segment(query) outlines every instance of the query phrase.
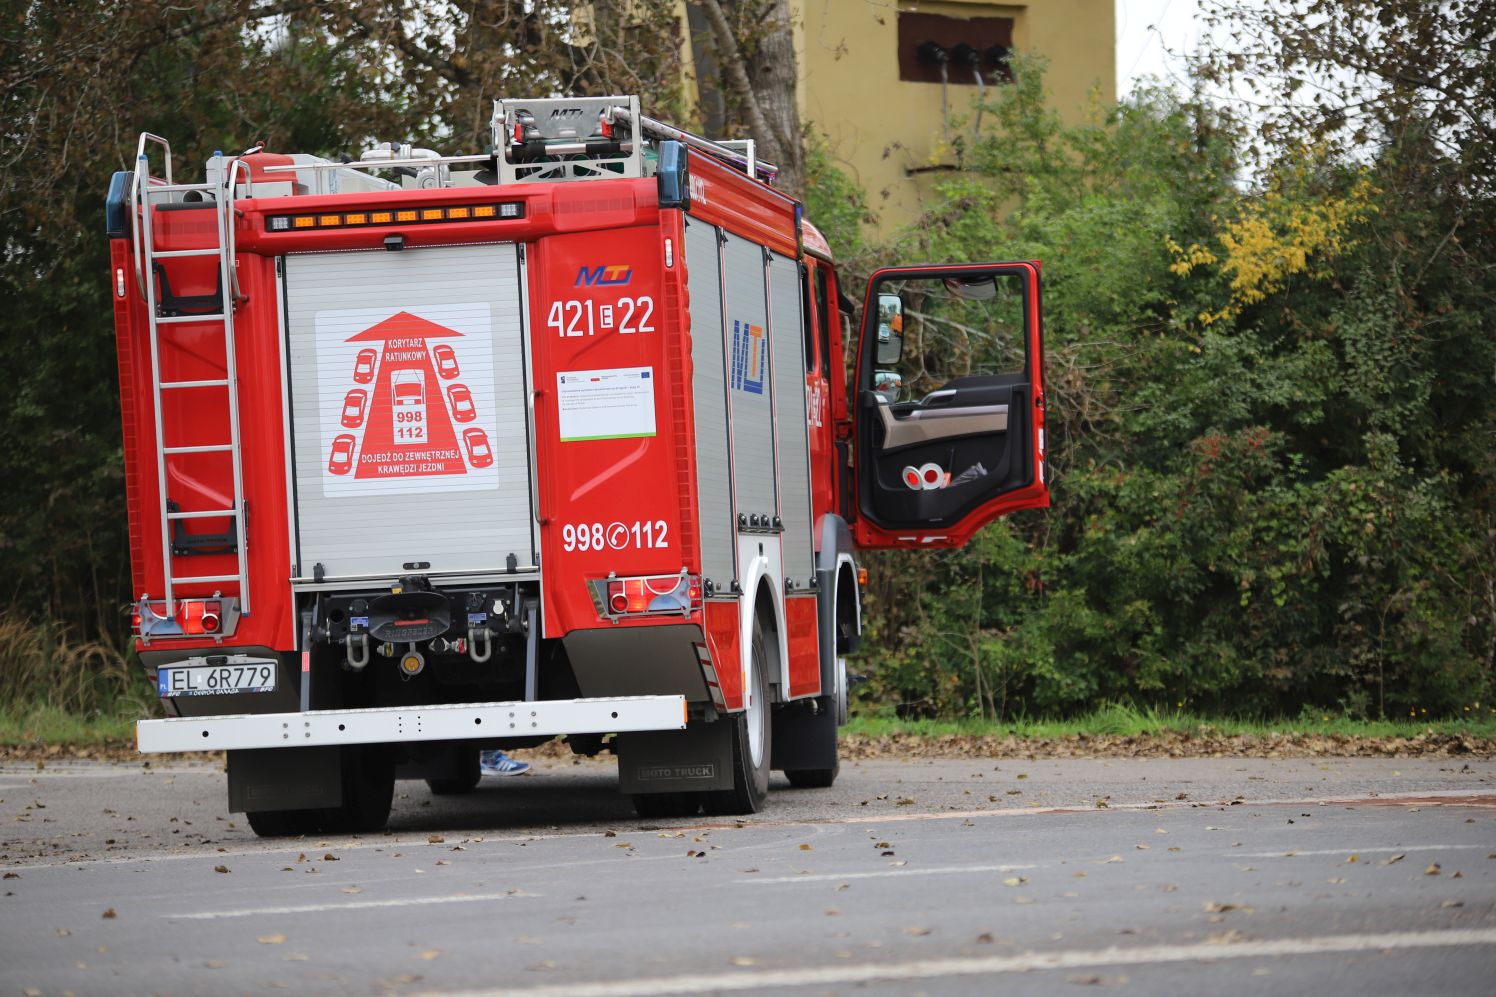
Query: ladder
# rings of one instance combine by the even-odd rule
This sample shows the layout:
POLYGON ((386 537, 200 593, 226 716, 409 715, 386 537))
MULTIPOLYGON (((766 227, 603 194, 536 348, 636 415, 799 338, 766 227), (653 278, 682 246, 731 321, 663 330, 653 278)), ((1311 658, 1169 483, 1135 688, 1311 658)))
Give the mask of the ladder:
MULTIPOLYGON (((243 159, 235 158, 226 171, 221 151, 214 154, 205 183, 181 184, 173 182, 170 144, 164 138, 144 132, 139 139, 130 216, 134 228, 136 277, 145 297, 149 332, 158 492, 164 580, 165 620, 178 622, 175 595, 178 586, 237 583, 240 616, 250 615, 245 506, 233 313, 240 296, 234 260, 234 196, 243 159), (224 509, 179 510, 168 498, 168 463, 173 456, 194 453, 224 453, 232 466, 232 506, 224 509), (216 312, 163 315, 156 281, 157 261, 185 257, 217 257, 219 291, 216 312), (168 446, 163 427, 163 393, 167 391, 202 391, 222 393, 230 432, 227 440, 192 446, 168 446), (162 381, 161 340, 181 324, 199 327, 210 324, 221 327, 225 361, 224 378, 162 381), (191 519, 230 518, 238 572, 215 575, 177 575, 172 564, 179 548, 175 534, 191 519), (156 251, 153 215, 160 200, 177 200, 191 192, 212 200, 218 241, 213 248, 156 251), (158 145, 163 153, 163 177, 150 175, 147 146, 158 145)), ((149 596, 141 595, 142 614, 149 609, 149 596)), ((162 291, 170 285, 163 278, 162 291)), ((252 183, 246 170, 244 180, 252 183)))

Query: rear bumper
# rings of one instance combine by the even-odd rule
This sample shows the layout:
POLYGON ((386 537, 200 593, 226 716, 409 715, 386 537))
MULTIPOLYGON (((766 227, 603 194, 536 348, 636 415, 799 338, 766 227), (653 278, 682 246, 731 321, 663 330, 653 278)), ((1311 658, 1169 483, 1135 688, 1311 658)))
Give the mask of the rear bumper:
POLYGON ((686 727, 686 701, 682 695, 662 695, 542 701, 443 705, 144 720, 137 723, 137 748, 144 753, 476 739, 522 736, 674 730, 686 727))

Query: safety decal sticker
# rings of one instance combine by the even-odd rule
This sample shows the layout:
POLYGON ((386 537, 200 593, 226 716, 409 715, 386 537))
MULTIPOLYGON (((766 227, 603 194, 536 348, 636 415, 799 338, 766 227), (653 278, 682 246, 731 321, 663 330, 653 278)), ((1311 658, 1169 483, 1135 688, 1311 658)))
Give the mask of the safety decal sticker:
POLYGON ((494 458, 495 394, 490 306, 486 303, 430 305, 403 309, 349 309, 321 311, 315 317, 323 490, 328 497, 487 489, 497 487, 499 469, 494 458))
POLYGON ((559 435, 562 442, 647 437, 654 437, 656 430, 653 367, 629 367, 597 370, 566 371, 557 373, 557 390, 559 435))

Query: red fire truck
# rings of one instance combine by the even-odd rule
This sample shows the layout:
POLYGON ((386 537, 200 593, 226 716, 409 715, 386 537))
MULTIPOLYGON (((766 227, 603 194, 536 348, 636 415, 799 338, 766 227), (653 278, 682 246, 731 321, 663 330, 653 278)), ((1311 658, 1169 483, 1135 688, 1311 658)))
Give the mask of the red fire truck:
POLYGON ((747 143, 713 142, 640 115, 637 97, 495 101, 493 153, 459 157, 384 143, 351 163, 255 150, 209 158, 203 183, 175 179, 168 142, 142 134, 134 170, 114 175, 108 202, 138 648, 170 716, 138 724, 141 752, 227 751, 229 803, 261 835, 378 828, 388 819, 394 778, 424 778, 437 794, 473 790, 480 748, 529 746, 563 735, 576 753, 615 752, 622 786, 643 816, 750 813, 762 807, 773 768, 795 786, 829 786, 837 773, 836 727, 846 721, 846 658, 861 636, 859 550, 958 547, 997 515, 1047 505, 1038 263, 885 268, 872 275, 858 322, 825 241, 747 143))

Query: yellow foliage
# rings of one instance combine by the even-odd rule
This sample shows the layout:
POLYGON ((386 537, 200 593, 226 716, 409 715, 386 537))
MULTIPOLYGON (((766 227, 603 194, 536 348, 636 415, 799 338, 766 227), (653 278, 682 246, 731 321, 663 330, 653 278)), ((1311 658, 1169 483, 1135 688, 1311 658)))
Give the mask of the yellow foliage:
POLYGON ((1169 269, 1178 276, 1187 276, 1198 267, 1218 266, 1219 272, 1229 278, 1230 300, 1217 311, 1202 311, 1196 318, 1203 326, 1235 317, 1245 308, 1283 289, 1290 277, 1302 274, 1317 280, 1330 274, 1329 260, 1352 245, 1348 233, 1353 225, 1378 209, 1371 200, 1379 191, 1362 175, 1343 196, 1302 197, 1301 189, 1286 191, 1304 180, 1306 171, 1302 165, 1290 168, 1260 197, 1243 202, 1236 218, 1225 221, 1217 235, 1221 253, 1195 243, 1186 248, 1166 236, 1166 246, 1175 258, 1169 269))

